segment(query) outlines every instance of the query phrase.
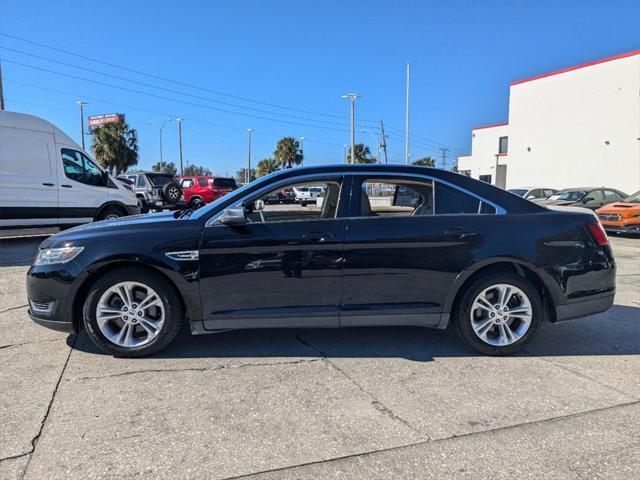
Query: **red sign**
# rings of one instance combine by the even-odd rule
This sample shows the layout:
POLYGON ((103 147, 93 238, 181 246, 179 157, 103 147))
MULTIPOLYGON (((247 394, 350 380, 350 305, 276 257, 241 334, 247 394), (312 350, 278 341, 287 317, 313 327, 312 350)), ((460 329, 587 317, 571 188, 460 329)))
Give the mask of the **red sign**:
POLYGON ((105 114, 94 116, 88 116, 88 122, 89 132, 96 128, 112 122, 124 122, 125 116, 122 114, 115 113, 113 114, 105 114))

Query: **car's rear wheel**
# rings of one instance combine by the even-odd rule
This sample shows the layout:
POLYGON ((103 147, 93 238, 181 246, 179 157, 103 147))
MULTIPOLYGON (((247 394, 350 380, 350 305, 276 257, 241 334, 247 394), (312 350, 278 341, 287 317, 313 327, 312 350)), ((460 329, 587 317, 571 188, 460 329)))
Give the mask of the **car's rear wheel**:
POLYGON ((197 209, 205 205, 205 203, 202 198, 197 197, 195 197, 191 199, 190 204, 193 209, 197 209))
POLYGON ((93 342, 103 351, 117 356, 138 357, 155 353, 166 347, 178 333, 182 311, 180 302, 172 286, 163 278, 152 272, 142 269, 128 267, 111 271, 97 280, 90 290, 83 308, 83 322, 88 334, 93 342))
POLYGON ((507 355, 520 351, 534 336, 542 320, 542 301, 536 288, 525 278, 509 272, 495 272, 480 277, 472 282, 464 291, 454 313, 457 331, 464 341, 479 352, 490 355, 507 355))

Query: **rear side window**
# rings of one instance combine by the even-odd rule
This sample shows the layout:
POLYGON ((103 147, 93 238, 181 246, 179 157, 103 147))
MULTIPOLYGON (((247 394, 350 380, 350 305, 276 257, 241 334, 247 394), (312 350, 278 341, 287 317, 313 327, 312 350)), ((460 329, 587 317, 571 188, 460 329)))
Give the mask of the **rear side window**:
POLYGON ((367 179, 362 184, 360 198, 360 216, 420 216, 433 214, 433 186, 431 181, 425 181, 381 179, 367 179))
POLYGON ((237 185, 234 178, 214 178, 213 181, 214 186, 218 188, 237 189, 237 185))
POLYGON ((207 178, 199 178, 198 181, 198 185, 201 187, 207 187, 209 183, 207 178))
POLYGON ((65 176, 72 180, 89 185, 98 186, 106 186, 105 177, 103 172, 97 165, 81 152, 69 149, 62 149, 61 154, 65 176))
POLYGON ((435 193, 435 212, 437 215, 450 214, 495 214, 496 212, 494 207, 482 201, 475 197, 455 188, 436 182, 435 193))

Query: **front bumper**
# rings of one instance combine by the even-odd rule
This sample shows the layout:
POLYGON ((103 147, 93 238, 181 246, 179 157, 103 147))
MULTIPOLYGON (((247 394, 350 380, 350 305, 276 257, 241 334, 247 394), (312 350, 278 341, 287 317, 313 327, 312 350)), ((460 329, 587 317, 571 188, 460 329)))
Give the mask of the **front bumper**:
POLYGON ((607 232, 618 233, 631 233, 640 234, 640 223, 619 223, 615 224, 611 223, 601 222, 603 227, 607 232))
POLYGON ((44 319, 36 316, 29 309, 29 317, 36 323, 40 325, 53 330, 71 333, 76 333, 76 329, 72 321, 61 321, 48 319, 44 319))
POLYGON ((75 292, 75 277, 65 270, 57 270, 32 267, 27 274, 26 284, 29 303, 28 315, 32 320, 40 325, 54 330, 77 333, 78 325, 74 320, 73 303, 75 292))
POLYGON ((597 295, 590 296, 582 300, 556 306, 556 321, 563 321, 595 314, 603 312, 607 310, 613 305, 615 293, 616 290, 597 295))

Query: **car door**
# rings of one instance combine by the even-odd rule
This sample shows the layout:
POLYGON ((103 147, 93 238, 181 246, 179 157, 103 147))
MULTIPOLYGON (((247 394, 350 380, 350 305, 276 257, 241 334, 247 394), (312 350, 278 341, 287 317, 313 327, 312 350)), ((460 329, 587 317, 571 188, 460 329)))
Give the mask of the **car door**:
POLYGON ((423 177, 394 175, 386 177, 377 174, 370 176, 358 176, 353 180, 352 207, 345 243, 345 258, 340 326, 377 325, 438 325, 447 293, 455 278, 473 262, 474 251, 482 241, 477 224, 480 212, 495 213, 495 208, 481 203, 479 199, 448 185, 423 177))
POLYGON ((346 225, 345 214, 349 197, 341 194, 347 186, 342 176, 305 177, 305 181, 322 182, 330 187, 322 205, 304 207, 296 203, 282 204, 266 204, 265 199, 271 194, 299 183, 292 180, 277 183, 249 195, 235 205, 244 205, 247 210, 247 223, 228 226, 215 217, 209 221, 204 229, 200 250, 200 287, 205 329, 278 327, 299 326, 338 326, 338 305, 341 297, 343 248, 346 225))
POLYGON ((584 207, 592 210, 596 210, 605 204, 605 198, 602 190, 598 189, 597 190, 593 190, 587 193, 584 198, 582 202, 584 207))
POLYGON ((62 147, 59 152, 60 156, 60 163, 58 171, 59 195, 59 222, 69 224, 89 222, 93 220, 98 208, 108 202, 109 194, 105 174, 96 164, 83 153, 75 149, 62 147))

